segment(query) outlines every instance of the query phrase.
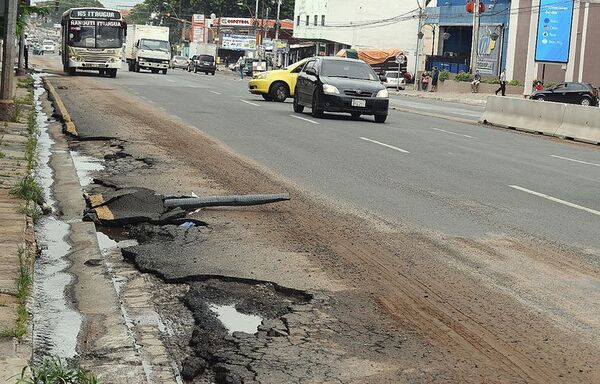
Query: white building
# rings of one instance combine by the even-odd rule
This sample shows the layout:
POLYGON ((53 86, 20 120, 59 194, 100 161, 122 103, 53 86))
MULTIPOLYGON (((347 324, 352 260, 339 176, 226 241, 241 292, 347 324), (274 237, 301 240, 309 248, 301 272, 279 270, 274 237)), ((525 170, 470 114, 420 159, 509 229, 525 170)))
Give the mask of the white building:
MULTIPOLYGON (((417 1, 403 0, 296 0, 294 15, 294 37, 316 42, 317 55, 334 55, 338 50, 346 47, 359 48, 399 48, 407 54, 409 68, 414 67, 414 58, 417 45, 418 13, 417 1)), ((427 34, 427 30, 423 29, 423 33, 427 34)), ((425 0, 420 0, 422 6, 425 0)))

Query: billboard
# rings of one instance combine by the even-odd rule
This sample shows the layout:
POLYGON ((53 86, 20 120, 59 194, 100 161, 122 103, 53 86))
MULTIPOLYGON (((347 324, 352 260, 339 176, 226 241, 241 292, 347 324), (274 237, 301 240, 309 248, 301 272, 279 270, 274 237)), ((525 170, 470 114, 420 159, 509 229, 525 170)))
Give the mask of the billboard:
POLYGON ((256 46, 255 36, 250 35, 224 34, 222 38, 221 48, 225 49, 238 50, 255 50, 256 46))
POLYGON ((541 62, 560 63, 567 63, 569 59, 572 19, 574 7, 574 0, 540 0, 540 5, 535 53, 535 61, 541 62))

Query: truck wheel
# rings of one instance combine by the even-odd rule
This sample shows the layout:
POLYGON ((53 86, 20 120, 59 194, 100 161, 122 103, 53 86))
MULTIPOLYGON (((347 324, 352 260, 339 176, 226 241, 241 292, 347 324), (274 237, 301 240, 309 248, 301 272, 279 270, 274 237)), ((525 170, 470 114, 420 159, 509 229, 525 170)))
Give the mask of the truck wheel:
POLYGON ((138 62, 136 60, 134 63, 134 71, 139 73, 140 71, 140 66, 138 62))
POLYGON ((215 74, 214 70, 211 74, 212 74, 213 77, 215 74))
POLYGON ((108 69, 107 72, 109 76, 109 77, 114 78, 116 78, 117 74, 117 69, 108 69))
POLYGON ((70 76, 74 76, 76 73, 76 68, 72 67, 69 67, 68 69, 68 73, 70 76))
POLYGON ((163 69, 162 71, 163 72, 161 73, 166 75, 167 73, 167 69, 163 69))
POLYGON ((154 74, 156 74, 160 71, 157 69, 151 69, 151 72, 154 74))
POLYGON ((194 73, 197 73, 198 71, 196 67, 194 67, 194 73))

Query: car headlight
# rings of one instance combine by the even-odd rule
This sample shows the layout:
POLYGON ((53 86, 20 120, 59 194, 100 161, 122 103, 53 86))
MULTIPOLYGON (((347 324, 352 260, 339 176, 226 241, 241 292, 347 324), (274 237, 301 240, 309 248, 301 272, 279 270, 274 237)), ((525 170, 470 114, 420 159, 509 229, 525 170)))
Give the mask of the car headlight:
POLYGON ((259 74, 254 77, 256 79, 266 79, 268 76, 268 74, 264 73, 260 74, 259 74))
POLYGON ((376 96, 378 98, 388 98, 389 96, 388 90, 387 89, 383 89, 379 91, 376 96))
POLYGON ((339 90, 334 86, 329 84, 323 84, 323 92, 326 94, 340 94, 339 90))

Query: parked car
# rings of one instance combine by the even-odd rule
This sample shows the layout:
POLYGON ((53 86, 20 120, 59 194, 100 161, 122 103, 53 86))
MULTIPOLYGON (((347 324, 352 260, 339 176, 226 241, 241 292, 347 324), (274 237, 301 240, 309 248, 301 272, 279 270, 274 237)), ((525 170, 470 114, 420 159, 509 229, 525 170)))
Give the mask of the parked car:
POLYGON ((374 115, 376 123, 384 123, 388 115, 389 97, 388 92, 378 76, 369 65, 360 60, 334 57, 316 57, 308 60, 299 74, 297 80, 293 106, 294 112, 302 113, 305 107, 311 108, 313 117, 322 117, 324 112, 343 112, 350 113, 353 118, 357 119, 362 115, 374 115))
POLYGON ((189 71, 194 71, 194 73, 203 72, 208 75, 210 73, 215 76, 216 69, 216 65, 214 56, 205 54, 200 55, 194 55, 191 59, 190 64, 188 68, 189 71))
POLYGON ((282 102, 292 95, 293 98, 297 77, 303 66, 309 59, 304 59, 290 65, 284 69, 268 71, 255 75, 248 85, 250 94, 260 94, 266 101, 273 101, 282 102))
POLYGON ((400 77, 398 76, 398 72, 396 71, 387 71, 385 72, 385 76, 386 80, 382 83, 388 88, 392 88, 404 90, 405 89, 406 81, 402 73, 400 73, 400 77))
POLYGON ((189 65, 190 60, 187 57, 174 55, 171 60, 170 66, 172 69, 176 68, 187 69, 189 65))
POLYGON ((530 99, 542 101, 562 102, 563 103, 578 104, 586 106, 599 106, 598 90, 589 83, 569 82, 563 82, 542 90, 535 91, 530 95, 530 99))

